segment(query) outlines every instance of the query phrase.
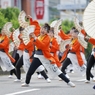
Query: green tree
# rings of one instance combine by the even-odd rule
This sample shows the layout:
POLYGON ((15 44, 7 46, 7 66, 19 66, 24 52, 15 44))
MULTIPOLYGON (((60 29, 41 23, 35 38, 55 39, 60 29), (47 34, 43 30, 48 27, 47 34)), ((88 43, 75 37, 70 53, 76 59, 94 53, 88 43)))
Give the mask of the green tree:
POLYGON ((7 21, 7 20, 8 19, 4 18, 4 14, 0 12, 0 32, 3 26, 7 21))
POLYGON ((17 8, 15 7, 13 8, 9 8, 9 7, 5 9, 0 9, 0 22, 1 20, 0 25, 0 29, 2 29, 3 25, 7 22, 12 22, 14 28, 18 28, 19 26, 18 20, 18 16, 20 12, 21 11, 17 8))
POLYGON ((66 33, 71 30, 71 29, 74 25, 73 21, 65 20, 62 22, 62 31, 63 29, 65 33, 66 33))

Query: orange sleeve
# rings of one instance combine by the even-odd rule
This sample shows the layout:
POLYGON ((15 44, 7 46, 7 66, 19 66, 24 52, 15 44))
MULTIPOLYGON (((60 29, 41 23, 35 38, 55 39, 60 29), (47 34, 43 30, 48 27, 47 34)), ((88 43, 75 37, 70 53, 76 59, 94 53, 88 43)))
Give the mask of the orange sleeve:
POLYGON ((39 36, 40 32, 40 25, 38 25, 40 24, 36 25, 36 30, 35 28, 34 34, 37 36, 39 36))
POLYGON ((33 19, 32 18, 29 18, 30 24, 31 26, 33 19))
POLYGON ((28 50, 32 49, 30 50, 34 50, 34 43, 33 45, 34 41, 33 43, 34 39, 32 38, 29 43, 24 47, 28 50))
POLYGON ((20 43, 19 47, 17 48, 20 50, 24 50, 25 48, 25 47, 24 43, 20 43))
POLYGON ((8 44, 9 46, 9 40, 7 36, 6 36, 3 42, 1 43, 0 44, 0 49, 4 49, 7 48, 8 44))
POLYGON ((40 33, 40 25, 37 20, 32 20, 34 19, 30 18, 30 25, 35 25, 36 27, 34 33, 37 37, 40 33))
POLYGON ((13 32, 9 38, 13 41, 13 32))
POLYGON ((81 31, 81 32, 85 37, 87 34, 83 28, 81 31))
POLYGON ((88 41, 92 44, 95 45, 95 39, 94 38, 90 38, 88 41))
POLYGON ((50 52, 55 52, 59 50, 59 46, 55 38, 54 38, 52 42, 52 46, 50 48, 50 52))
POLYGON ((64 31, 60 30, 61 31, 57 34, 64 40, 72 38, 70 36, 70 35, 65 34, 64 31))

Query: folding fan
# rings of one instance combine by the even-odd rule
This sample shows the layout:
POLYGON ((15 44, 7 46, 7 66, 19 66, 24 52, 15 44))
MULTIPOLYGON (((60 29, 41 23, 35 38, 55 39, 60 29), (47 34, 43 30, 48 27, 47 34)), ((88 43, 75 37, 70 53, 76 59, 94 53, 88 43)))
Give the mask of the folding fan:
POLYGON ((4 26, 2 30, 3 30, 8 37, 10 37, 11 34, 10 29, 12 27, 12 23, 11 22, 7 22, 4 26))
POLYGON ((26 22, 25 17, 26 17, 26 13, 23 11, 21 11, 18 17, 18 19, 20 26, 22 26, 24 28, 28 26, 29 24, 30 23, 26 22))
POLYGON ((71 40, 72 39, 68 39, 66 40, 62 40, 60 44, 60 48, 59 46, 60 50, 61 53, 62 51, 62 53, 66 50, 66 46, 70 44, 71 40))
POLYGON ((82 26, 80 26, 79 21, 77 17, 74 17, 74 23, 76 28, 80 33, 82 29, 82 26))
POLYGON ((34 32, 35 28, 35 26, 33 25, 29 25, 31 26, 27 26, 22 32, 22 38, 25 45, 27 45, 29 42, 30 41, 29 34, 34 32))
POLYGON ((14 44, 18 47, 20 44, 20 39, 18 37, 20 34, 19 29, 16 29, 13 33, 13 40, 14 44))
POLYGON ((54 36, 57 40, 60 45, 61 40, 60 35, 59 37, 58 33, 60 30, 59 31, 59 26, 60 26, 62 22, 61 18, 60 20, 58 20, 54 27, 54 36))
POLYGON ((81 33, 79 33, 78 36, 78 40, 81 45, 86 49, 87 49, 88 44, 89 43, 84 40, 84 35, 81 33))
POLYGON ((95 38, 95 0, 94 0, 90 2, 86 8, 83 15, 83 25, 86 32, 90 37, 95 38))

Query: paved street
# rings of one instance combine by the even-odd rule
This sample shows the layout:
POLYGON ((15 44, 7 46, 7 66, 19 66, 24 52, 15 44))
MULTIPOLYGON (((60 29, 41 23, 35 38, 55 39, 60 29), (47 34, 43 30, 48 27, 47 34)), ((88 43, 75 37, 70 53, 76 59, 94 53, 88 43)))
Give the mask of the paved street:
MULTIPOLYGON (((8 78, 8 75, 6 75, 0 76, 0 95, 95 95, 95 90, 92 89, 92 88, 95 83, 95 81, 94 83, 91 79, 91 83, 88 84, 84 83, 85 77, 81 77, 78 73, 68 73, 68 74, 71 78, 71 79, 76 85, 77 86, 73 88, 69 86, 63 81, 59 81, 59 78, 56 77, 55 79, 52 79, 51 83, 47 83, 47 81, 43 79, 39 79, 37 78, 37 74, 35 73, 32 78, 31 81, 30 86, 28 87, 21 87, 21 84, 24 82, 25 78, 25 73, 23 73, 22 76, 22 82, 14 82, 14 81, 16 78, 14 75, 13 78, 9 79, 11 78, 8 78)), ((92 70, 92 71, 94 74, 95 76, 95 70, 92 70)))

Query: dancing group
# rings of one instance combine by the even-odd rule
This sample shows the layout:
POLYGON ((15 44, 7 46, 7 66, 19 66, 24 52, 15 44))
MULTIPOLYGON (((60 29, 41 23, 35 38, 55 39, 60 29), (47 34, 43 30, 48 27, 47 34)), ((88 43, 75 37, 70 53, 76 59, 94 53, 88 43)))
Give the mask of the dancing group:
POLYGON ((60 79, 65 81, 69 86, 74 87, 75 87, 75 84, 72 82, 71 81, 66 72, 67 67, 71 64, 73 67, 75 71, 77 71, 83 75, 86 74, 86 79, 85 83, 90 83, 90 76, 94 82, 95 81, 95 77, 93 76, 91 72, 91 68, 93 67, 95 59, 95 46, 94 48, 95 43, 95 39, 88 37, 84 29, 80 29, 82 30, 80 31, 74 27, 70 30, 68 34, 64 34, 66 33, 61 29, 61 25, 57 24, 60 22, 59 20, 54 23, 54 25, 50 25, 47 23, 46 23, 42 26, 39 25, 38 21, 32 19, 32 17, 28 15, 28 16, 25 16, 25 13, 22 11, 19 16, 19 21, 20 27, 17 29, 12 29, 12 32, 9 32, 8 27, 10 27, 11 26, 6 24, 3 28, 1 32, 0 39, 0 65, 2 70, 5 71, 10 71, 10 75, 15 74, 17 78, 14 82, 21 81, 21 68, 22 66, 26 74, 25 83, 24 83, 20 86, 24 87, 28 87, 31 79, 32 75, 36 72, 40 73, 47 81, 47 82, 51 82, 45 70, 47 70, 47 72, 53 76, 58 76, 60 79), (88 60, 89 61, 86 61, 84 49, 85 49, 83 45, 81 43, 78 38, 79 33, 82 33, 80 34, 84 35, 84 41, 89 42, 92 44, 93 44, 92 52, 88 60), (62 49, 62 40, 65 43, 67 40, 69 44, 63 44, 63 48, 65 48, 65 50, 61 53, 63 53, 61 58, 59 60, 58 53, 58 52, 62 52, 60 50, 61 47, 62 49), (9 54, 10 41, 11 39, 11 42, 14 46, 12 53, 12 55, 9 54), (25 21, 23 21, 23 16, 26 17, 29 21, 29 23, 25 21))

